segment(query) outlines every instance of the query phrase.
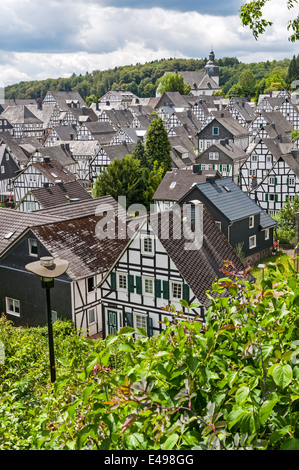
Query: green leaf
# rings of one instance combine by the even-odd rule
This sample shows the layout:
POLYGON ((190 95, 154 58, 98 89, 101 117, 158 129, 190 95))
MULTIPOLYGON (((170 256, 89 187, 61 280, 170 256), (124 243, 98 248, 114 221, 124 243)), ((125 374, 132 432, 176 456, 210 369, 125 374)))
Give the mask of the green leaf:
POLYGON ((283 450, 299 450, 299 439, 297 438, 289 438, 291 439, 287 439, 281 446, 280 449, 283 450))
POLYGON ((279 363, 274 366, 272 370, 272 376, 274 381, 279 387, 284 388, 292 382, 293 374, 292 368, 290 365, 286 364, 286 365, 279 363))
POLYGON ((273 410, 274 407, 279 400, 279 398, 278 398, 268 401, 265 402, 260 409, 259 413, 259 417, 261 424, 264 424, 271 414, 273 410))
POLYGON ((192 357, 188 357, 186 361, 187 364, 192 376, 194 376, 195 373, 197 369, 199 364, 200 364, 200 360, 193 356, 192 357))
POLYGON ((178 441, 179 437, 179 435, 177 434, 173 434, 167 438, 166 442, 162 446, 164 450, 169 450, 173 449, 178 441))
POLYGON ((238 372, 236 371, 230 371, 227 375, 227 381, 230 388, 234 385, 233 384, 235 381, 238 375, 238 372))
POLYGON ((237 404, 240 405, 244 404, 246 402, 249 395, 250 390, 249 387, 245 386, 242 387, 237 390, 235 397, 236 401, 237 404))
POLYGON ((130 353, 135 351, 134 347, 131 345, 127 343, 124 343, 120 345, 118 349, 119 351, 130 352, 130 353))

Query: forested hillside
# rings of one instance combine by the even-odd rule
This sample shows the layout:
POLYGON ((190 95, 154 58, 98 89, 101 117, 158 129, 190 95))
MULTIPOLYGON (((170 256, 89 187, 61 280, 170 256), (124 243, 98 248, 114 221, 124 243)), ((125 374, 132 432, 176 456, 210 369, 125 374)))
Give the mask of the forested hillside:
MULTIPOLYGON (((74 74, 68 78, 62 78, 23 82, 6 87, 5 92, 6 98, 31 99, 44 97, 48 90, 65 91, 78 91, 88 104, 96 100, 110 90, 121 89, 135 93, 139 97, 155 96, 157 81, 165 72, 178 71, 190 71, 203 70, 208 59, 175 59, 171 58, 154 61, 148 63, 116 67, 105 71, 95 70, 82 76, 74 74)), ((222 58, 217 60, 220 70, 220 82, 223 94, 246 96, 250 95, 254 97, 257 93, 261 93, 271 89, 279 89, 283 87, 289 87, 292 81, 299 78, 299 55, 291 59, 284 59, 280 61, 269 61, 246 64, 241 62, 236 58, 222 58)))

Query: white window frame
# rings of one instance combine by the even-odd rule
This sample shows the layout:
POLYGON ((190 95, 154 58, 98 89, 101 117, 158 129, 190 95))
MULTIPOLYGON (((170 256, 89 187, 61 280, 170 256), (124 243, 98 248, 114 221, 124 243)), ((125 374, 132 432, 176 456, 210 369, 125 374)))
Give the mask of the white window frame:
POLYGON ((145 255, 151 256, 154 255, 154 236, 145 234, 141 236, 141 252, 144 256, 145 255), (147 250, 145 245, 148 240, 151 240, 151 251, 149 251, 147 250))
POLYGON ((29 256, 34 257, 38 257, 38 243, 37 239, 31 238, 28 239, 28 244, 29 256), (33 246, 36 247, 37 251, 37 253, 33 253, 32 250, 33 246))
POLYGON ((288 185, 291 186, 295 186, 295 177, 289 177, 288 185))
MULTIPOLYGON (((133 312, 133 325, 135 330, 140 327, 140 328, 144 328, 148 336, 147 321, 147 315, 142 313, 137 312, 133 312)), ((136 334, 135 332, 136 339, 139 335, 137 331, 136 332, 136 334)))
POLYGON ((269 240, 270 236, 270 229, 268 228, 264 230, 265 236, 265 240, 269 240))
POLYGON ((89 325, 91 325, 95 323, 96 321, 96 310, 95 308, 91 308, 87 310, 88 324, 89 325), (93 321, 90 321, 90 317, 92 311, 93 313, 94 318, 93 321))
POLYGON ((128 277, 127 273, 122 272, 118 272, 116 273, 117 277, 117 290, 121 292, 128 292, 128 277), (126 287, 121 287, 121 277, 124 277, 126 280, 126 287))
POLYGON ((209 160, 219 160, 219 152, 209 152, 209 160))
POLYGON ((20 317, 20 302, 18 299, 14 299, 9 297, 5 297, 6 311, 8 314, 20 317), (12 311, 9 306, 10 301, 12 301, 13 307, 12 311), (16 308, 18 308, 18 311, 16 311, 16 308))
POLYGON ((249 237, 249 249, 252 249, 256 247, 256 235, 252 235, 254 236, 249 237), (251 239, 253 242, 252 246, 251 244, 251 239))
POLYGON ((181 300, 183 297, 183 283, 179 281, 170 281, 170 298, 173 300, 181 300), (179 286, 181 291, 181 293, 180 297, 176 296, 174 296, 174 292, 175 286, 179 286))
POLYGON ((220 230, 222 229, 222 227, 221 229, 222 225, 221 221, 215 221, 215 223, 220 230))
POLYGON ((212 129, 212 135, 215 136, 219 136, 219 127, 217 126, 213 126, 212 129), (215 132, 216 131, 218 132, 215 132))
POLYGON ((271 176, 269 178, 269 185, 275 185, 275 177, 271 176))
POLYGON ((254 214, 253 216, 249 216, 249 228, 253 228, 254 226, 254 214))
POLYGON ((155 288, 154 281, 154 277, 146 276, 142 276, 142 291, 143 295, 150 297, 154 297, 155 288), (151 292, 147 292, 147 283, 150 282, 152 286, 152 290, 151 292))

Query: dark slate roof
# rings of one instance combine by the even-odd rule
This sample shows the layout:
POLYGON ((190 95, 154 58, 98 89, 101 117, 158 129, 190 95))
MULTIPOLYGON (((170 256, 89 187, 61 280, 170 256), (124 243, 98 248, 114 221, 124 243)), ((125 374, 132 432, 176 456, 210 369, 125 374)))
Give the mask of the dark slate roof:
POLYGON ((247 195, 228 177, 226 178, 218 179, 197 185, 197 189, 230 221, 236 221, 262 212, 262 209, 247 195))
POLYGON ((57 184, 53 186, 34 189, 33 188, 30 192, 43 208, 49 208, 54 207, 62 204, 69 203, 75 199, 78 203, 78 201, 91 200, 92 196, 84 189, 78 181, 73 181, 67 183, 57 184))
MULTIPOLYGON (((236 268, 240 271, 244 271, 244 266, 229 243, 226 238, 218 227, 205 207, 203 207, 203 246, 195 250, 186 250, 186 242, 192 238, 192 233, 185 227, 183 227, 183 217, 173 212, 169 222, 169 236, 167 236, 168 232, 168 224, 161 224, 161 213, 151 215, 150 222, 151 227, 157 236, 178 270, 203 306, 208 307, 211 302, 206 295, 206 291, 211 289, 214 281, 226 276, 219 270, 224 268, 225 261, 228 260, 235 264, 236 268), (180 240, 173 236, 173 227, 176 226, 176 231, 179 224, 181 224, 181 233, 184 233, 180 240)), ((252 276, 248 275, 248 280, 253 280, 252 276)))
POLYGON ((16 211, 12 209, 0 208, 0 254, 12 244, 17 238, 20 234, 24 232, 29 225, 37 225, 47 223, 58 219, 53 215, 32 212, 28 213, 16 211))
POLYGON ((199 173, 193 173, 192 169, 174 169, 171 171, 166 173, 158 188, 153 196, 153 200, 177 201, 183 197, 194 185, 198 184, 205 183, 207 178, 221 178, 220 174, 215 170, 203 170, 199 173), (171 186, 174 182, 175 184, 173 188, 171 186))
POLYGON ((55 184, 56 180, 60 180, 63 182, 68 182, 73 181, 76 179, 75 175, 62 166, 58 161, 54 160, 50 160, 47 164, 44 160, 44 162, 35 162, 31 164, 50 181, 55 184))
MULTIPOLYGON (((102 215, 91 215, 53 223, 31 228, 35 235, 51 254, 54 257, 68 260, 70 264, 68 271, 68 275, 74 280, 92 276, 98 273, 104 273, 110 269, 130 239, 127 233, 124 237, 106 238, 102 239, 98 237, 96 227, 102 218, 107 205, 107 198, 99 198, 98 203, 98 210, 102 206, 102 215)), ((116 212, 119 207, 116 201, 112 199, 114 208, 116 212)), ((116 233, 118 233, 118 222, 119 220, 116 214, 116 233)), ((121 217, 127 218, 125 211, 121 210, 121 217)))
POLYGON ((249 157, 248 156, 245 151, 244 151, 237 146, 233 143, 227 140, 222 140, 217 143, 213 143, 209 148, 205 150, 199 155, 195 158, 196 162, 200 163, 205 155, 209 155, 209 152, 217 150, 225 154, 230 158, 233 160, 245 160, 249 157))
POLYGON ((112 162, 115 159, 121 159, 126 156, 132 154, 134 150, 136 144, 128 144, 124 142, 125 143, 119 144, 102 146, 102 150, 103 150, 112 162))
POLYGON ((116 202, 111 196, 102 196, 104 197, 79 202, 71 204, 68 203, 50 208, 38 210, 39 211, 30 212, 30 214, 41 214, 45 216, 52 216, 60 220, 67 220, 69 219, 83 217, 91 215, 95 215, 98 206, 104 202, 109 205, 114 206, 116 202))

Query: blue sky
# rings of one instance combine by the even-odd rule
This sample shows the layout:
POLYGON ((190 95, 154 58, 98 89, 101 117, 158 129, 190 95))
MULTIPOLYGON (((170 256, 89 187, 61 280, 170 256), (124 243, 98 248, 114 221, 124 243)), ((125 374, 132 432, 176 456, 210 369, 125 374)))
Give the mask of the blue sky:
POLYGON ((266 18, 274 21, 274 26, 257 41, 252 36, 251 32, 242 26, 238 13, 240 7, 244 2, 240 0, 223 1, 161 0, 142 1, 126 0, 26 0, 2 0, 0 22, 0 82, 7 85, 24 80, 37 80, 49 78, 68 77, 74 72, 85 74, 86 71, 103 70, 117 66, 141 63, 162 58, 200 58, 207 57, 212 46, 217 57, 235 57, 244 62, 289 58, 298 53, 295 44, 289 42, 286 27, 290 14, 285 0, 271 0, 264 12, 266 18))

